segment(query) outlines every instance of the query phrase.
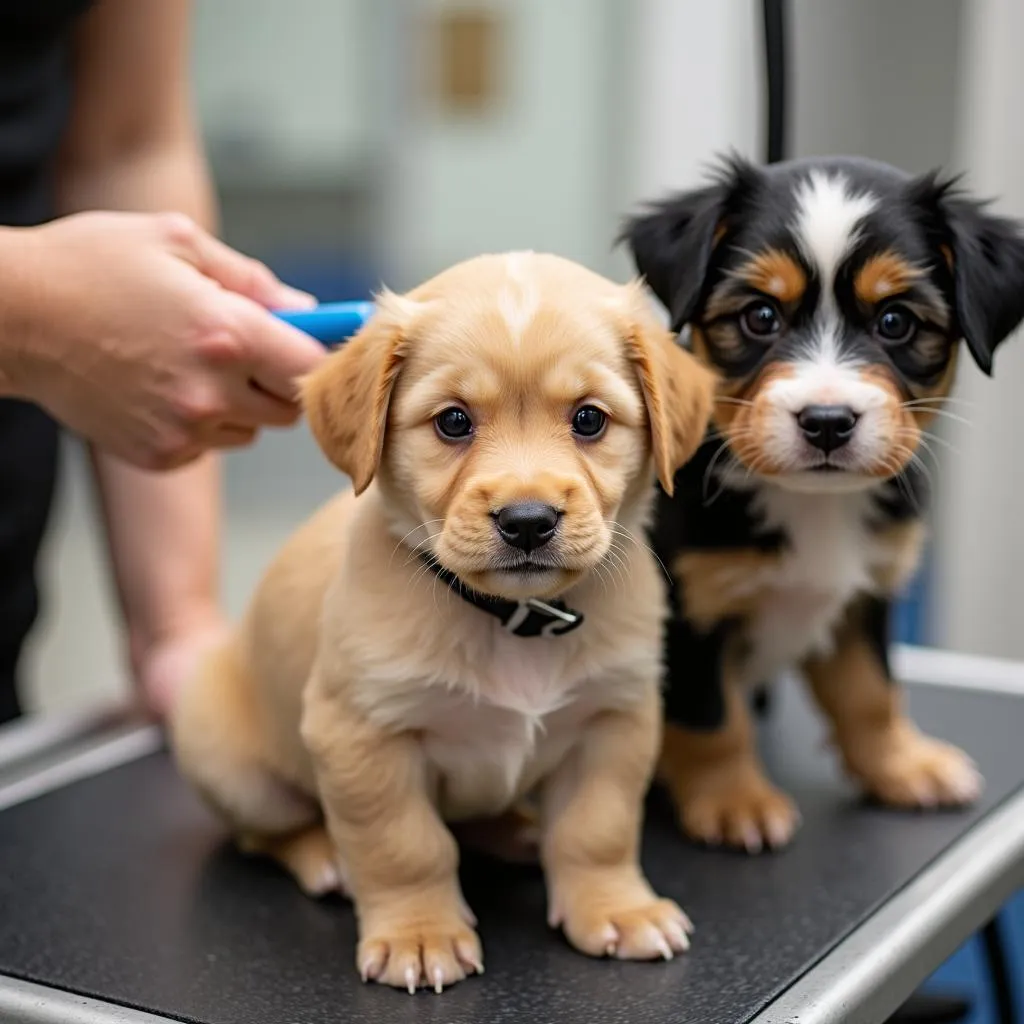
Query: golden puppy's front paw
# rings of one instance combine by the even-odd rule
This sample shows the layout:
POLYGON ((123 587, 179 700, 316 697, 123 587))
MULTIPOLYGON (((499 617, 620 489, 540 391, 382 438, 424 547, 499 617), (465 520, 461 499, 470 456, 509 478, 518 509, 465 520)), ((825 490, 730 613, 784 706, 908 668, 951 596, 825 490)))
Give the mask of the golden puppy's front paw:
POLYGON ((890 806, 906 808, 961 807, 974 802, 983 790, 983 780, 972 760, 957 747, 907 729, 882 744, 868 757, 858 758, 859 769, 854 772, 869 794, 890 806))
POLYGON ((563 878, 552 888, 548 920, 552 927, 561 926, 570 943, 579 951, 592 956, 642 960, 659 959, 671 960, 674 955, 688 951, 693 927, 689 919, 673 900, 658 898, 636 869, 573 871, 573 877, 563 878))
POLYGON ((406 990, 412 995, 425 986, 440 994, 445 987, 465 979, 470 972, 483 974, 481 945, 476 933, 461 916, 449 915, 426 924, 421 917, 404 927, 400 919, 379 930, 374 928, 365 929, 358 946, 356 963, 363 981, 372 980, 406 990))
POLYGON ((581 952, 598 957, 610 956, 633 960, 671 959, 689 949, 692 926, 688 918, 673 900, 650 898, 637 902, 627 901, 619 905, 584 906, 567 911, 561 924, 570 943, 581 952))
POLYGON ((733 765, 692 777, 674 791, 683 829, 692 838, 712 846, 725 845, 756 855, 766 848, 777 849, 788 844, 799 825, 800 816, 792 800, 769 782, 755 767, 733 765))

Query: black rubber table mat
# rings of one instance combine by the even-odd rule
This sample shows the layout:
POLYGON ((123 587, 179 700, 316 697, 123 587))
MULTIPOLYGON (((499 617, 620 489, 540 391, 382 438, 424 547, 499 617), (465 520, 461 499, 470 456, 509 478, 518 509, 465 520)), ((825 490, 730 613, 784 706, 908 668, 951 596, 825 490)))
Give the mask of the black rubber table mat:
POLYGON ((487 972, 443 993, 410 995, 359 982, 354 967, 354 920, 348 903, 309 901, 274 867, 235 855, 220 828, 179 781, 165 755, 155 755, 0 813, 0 972, 183 1019, 206 1022, 363 1024, 529 1022, 729 1024, 746 1021, 985 813, 1024 783, 1024 699, 928 688, 911 689, 912 707, 921 725, 963 745, 976 757, 989 783, 982 805, 966 813, 900 814, 866 806, 839 780, 831 756, 822 750, 823 726, 811 717, 795 687, 781 690, 762 743, 774 775, 798 798, 805 824, 789 851, 757 858, 696 849, 678 837, 663 797, 651 800, 644 857, 652 882, 690 911, 698 928, 692 952, 670 963, 634 964, 586 959, 546 928, 543 888, 537 870, 475 862, 464 867, 466 895, 480 918, 487 972))

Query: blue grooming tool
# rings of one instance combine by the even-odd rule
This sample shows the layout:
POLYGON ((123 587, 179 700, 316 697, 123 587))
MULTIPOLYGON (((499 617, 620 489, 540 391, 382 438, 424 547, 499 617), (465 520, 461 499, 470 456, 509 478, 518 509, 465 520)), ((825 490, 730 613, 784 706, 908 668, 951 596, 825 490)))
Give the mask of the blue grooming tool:
POLYGON ((363 301, 348 301, 344 302, 325 303, 308 310, 284 310, 274 311, 277 317, 309 335, 328 347, 332 347, 342 344, 358 331, 373 314, 375 308, 373 302, 363 301))

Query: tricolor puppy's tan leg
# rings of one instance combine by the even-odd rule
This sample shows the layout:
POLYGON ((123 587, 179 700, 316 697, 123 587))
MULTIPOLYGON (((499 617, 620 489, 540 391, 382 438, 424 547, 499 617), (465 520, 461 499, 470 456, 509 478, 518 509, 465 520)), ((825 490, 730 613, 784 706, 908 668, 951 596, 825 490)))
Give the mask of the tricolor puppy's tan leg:
POLYGON ((736 686, 724 678, 722 682, 725 713, 723 724, 715 730, 699 731, 666 724, 658 773, 672 793, 685 833, 710 845, 725 844, 758 854, 764 847, 778 848, 789 842, 799 823, 799 815, 793 802, 767 779, 757 754, 754 732, 746 699, 736 686))
POLYGON ((903 711, 900 689, 890 677, 864 627, 862 610, 856 612, 840 627, 832 655, 806 661, 804 668, 815 696, 828 717, 846 770, 871 795, 896 807, 958 806, 971 802, 980 794, 982 779, 970 759, 958 748, 922 734, 903 711))
POLYGON ((546 783, 542 796, 542 859, 547 881, 550 925, 561 925, 570 942, 580 951, 595 956, 613 955, 626 959, 670 958, 688 948, 689 921, 674 901, 657 897, 641 871, 639 856, 643 803, 653 773, 660 733, 660 703, 653 687, 646 702, 630 711, 605 711, 588 723, 578 745, 546 783))
POLYGON ((339 698, 326 696, 314 680, 308 693, 303 722, 303 736, 313 756, 327 826, 345 866, 346 883, 354 901, 359 924, 357 967, 362 977, 413 991, 425 985, 439 991, 474 971, 482 972, 482 953, 471 913, 464 903, 457 875, 458 853, 455 840, 439 816, 431 798, 421 745, 412 733, 385 733, 342 706, 339 698))

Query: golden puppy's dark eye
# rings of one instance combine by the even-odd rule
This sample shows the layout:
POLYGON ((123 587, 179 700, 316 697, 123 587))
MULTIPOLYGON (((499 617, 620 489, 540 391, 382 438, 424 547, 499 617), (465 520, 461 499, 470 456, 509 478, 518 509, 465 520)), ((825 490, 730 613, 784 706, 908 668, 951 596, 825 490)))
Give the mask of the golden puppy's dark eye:
POLYGON ((602 434, 607 424, 607 415, 600 409, 591 405, 584 405, 576 410, 572 419, 572 430, 579 437, 590 439, 594 439, 602 434))
POLYGON ((782 331, 782 319, 776 307, 770 302, 759 300, 746 307, 740 314, 739 321, 741 329, 748 339, 759 341, 769 341, 775 339, 782 331))
POLYGON ((448 440, 463 440, 471 436, 473 431, 473 424, 467 412, 458 406, 452 406, 444 410, 435 417, 434 422, 437 431, 442 438, 448 440))
POLYGON ((881 340, 891 343, 904 343, 911 340, 917 333, 919 326, 919 322, 916 316, 906 307, 899 305, 892 305, 882 311, 875 324, 875 333, 881 340))

